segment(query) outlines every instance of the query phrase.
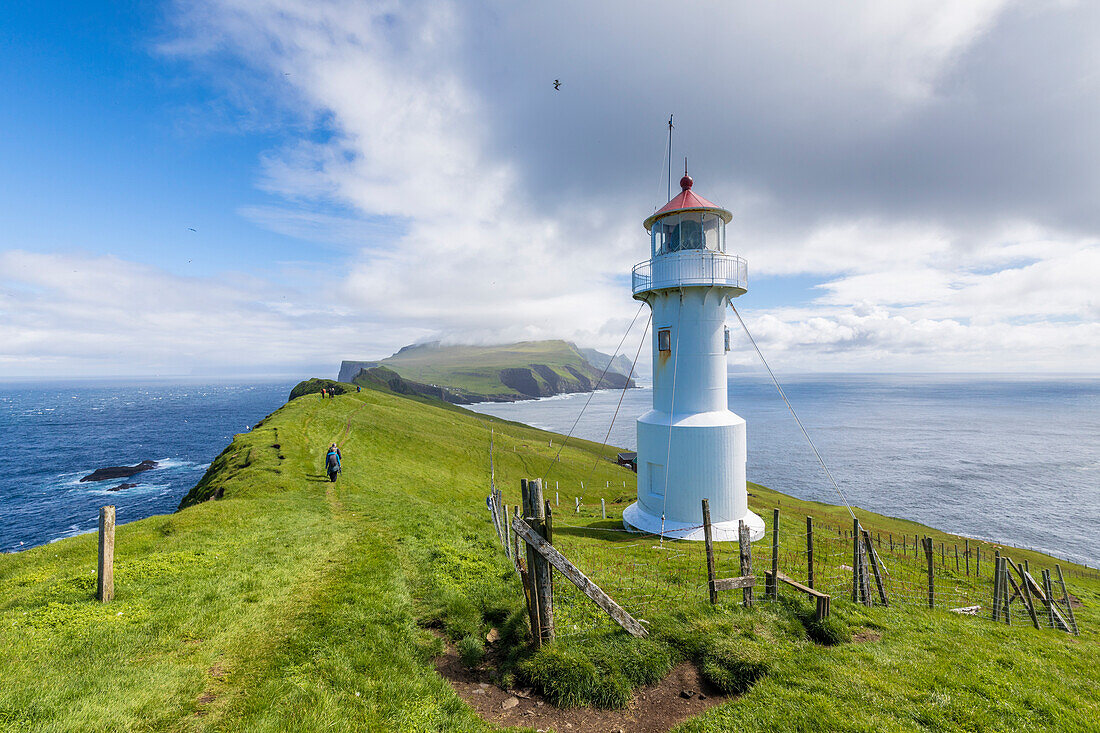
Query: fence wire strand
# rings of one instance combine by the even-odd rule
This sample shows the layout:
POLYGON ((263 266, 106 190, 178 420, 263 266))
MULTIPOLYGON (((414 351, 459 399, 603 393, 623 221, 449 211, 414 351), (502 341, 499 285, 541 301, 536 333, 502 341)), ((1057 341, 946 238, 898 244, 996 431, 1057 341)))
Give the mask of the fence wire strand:
MULTIPOLYGON (((606 520, 599 504, 584 504, 577 513, 571 496, 553 515, 553 546, 635 618, 643 621, 683 604, 709 603, 709 586, 704 542, 675 540, 623 529, 620 512, 628 503, 606 504, 606 520)), ((964 548, 949 540, 934 539, 932 606, 939 611, 966 610, 966 614, 992 621, 995 545, 972 541, 968 575, 964 548), (977 575, 977 550, 981 551, 981 575, 977 575)), ((928 561, 921 536, 897 535, 861 525, 868 533, 881 571, 879 576, 889 607, 902 611, 929 607, 928 561)), ((813 587, 839 601, 853 601, 853 530, 814 519, 812 536, 813 587)), ((555 626, 559 638, 616 629, 615 623, 568 581, 557 575, 554 586, 555 626)), ((801 584, 809 585, 809 555, 804 515, 781 515, 777 557, 779 573, 801 584)), ((769 513, 764 538, 751 545, 751 563, 756 580, 754 602, 760 604, 805 600, 804 594, 780 582, 775 599, 765 593, 764 575, 772 566, 772 525, 769 513)), ((715 542, 716 578, 739 577, 740 573, 739 547, 736 542, 715 542)), ((1006 610, 1012 625, 1032 625, 1032 619, 1021 598, 1014 598, 1006 610)), ((1061 628, 1040 598, 1032 596, 1037 624, 1042 628, 1061 628)), ((1064 619, 1070 617, 1052 567, 1053 584, 1052 605, 1064 619)), ((868 605, 881 606, 877 583, 868 565, 868 605)), ((720 604, 742 604, 741 591, 721 592, 720 604)), ((1030 573, 1042 588, 1041 570, 1030 573)), ((869 563, 867 552, 861 549, 864 564, 869 563)))

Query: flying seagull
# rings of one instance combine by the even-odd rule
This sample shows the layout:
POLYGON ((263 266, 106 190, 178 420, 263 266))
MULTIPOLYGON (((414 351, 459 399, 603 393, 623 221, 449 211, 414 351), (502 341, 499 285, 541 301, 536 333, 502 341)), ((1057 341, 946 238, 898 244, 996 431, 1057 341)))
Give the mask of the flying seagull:
POLYGON ((188 229, 193 232, 196 232, 197 234, 197 230, 194 228, 189 227, 188 229))
POLYGON ((554 86, 555 90, 560 90, 561 84, 560 80, 555 79, 554 82, 554 86))

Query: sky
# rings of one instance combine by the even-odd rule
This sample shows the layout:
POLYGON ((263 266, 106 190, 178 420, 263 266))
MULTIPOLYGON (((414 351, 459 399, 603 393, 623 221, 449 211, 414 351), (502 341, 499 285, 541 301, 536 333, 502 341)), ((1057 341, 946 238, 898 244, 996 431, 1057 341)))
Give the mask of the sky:
MULTIPOLYGON (((687 157, 696 192, 734 212, 726 247, 749 261, 749 290, 736 304, 764 353, 779 371, 1100 372, 1100 135, 1100 6, 1094 3, 975 1, 638 3, 370 2, 362 0, 196 0, 191 2, 23 3, 7 8, 0 41, 0 377, 334 375, 341 359, 375 359, 422 339, 481 344, 558 337, 613 352, 641 306, 630 295, 629 272, 650 253, 642 221, 667 200, 667 120, 674 114, 673 182, 687 157)), ((757 358, 740 336, 729 358, 734 369, 757 358)), ((644 312, 622 346, 631 355, 641 337, 644 312)))

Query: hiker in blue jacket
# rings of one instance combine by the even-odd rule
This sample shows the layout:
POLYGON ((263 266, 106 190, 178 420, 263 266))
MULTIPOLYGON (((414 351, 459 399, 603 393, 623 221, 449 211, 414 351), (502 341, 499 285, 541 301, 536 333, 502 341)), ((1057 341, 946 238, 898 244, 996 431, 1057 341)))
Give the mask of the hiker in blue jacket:
POLYGON ((326 456, 326 470, 329 476, 330 482, 335 482, 338 474, 341 470, 341 456, 340 451, 336 443, 332 443, 326 456))

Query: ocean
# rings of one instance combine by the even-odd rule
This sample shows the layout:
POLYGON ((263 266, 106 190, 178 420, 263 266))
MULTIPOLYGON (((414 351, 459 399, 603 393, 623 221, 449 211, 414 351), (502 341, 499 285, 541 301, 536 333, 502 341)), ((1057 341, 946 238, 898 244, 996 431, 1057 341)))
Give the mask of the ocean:
MULTIPOLYGON (((1100 378, 948 375, 804 375, 781 378, 787 395, 851 505, 892 516, 914 520, 945 531, 1038 550, 1095 567, 1100 561, 1100 378)), ((739 374, 729 378, 729 408, 748 421, 748 479, 798 498, 842 504, 767 375, 739 374)), ((609 444, 635 448, 635 419, 650 408, 652 392, 644 389, 596 392, 581 415, 589 394, 561 396, 534 401, 474 405, 474 410, 565 434, 572 430, 577 437, 602 442, 610 429, 609 444)))
MULTIPOLYGON (((852 506, 915 520, 946 531, 1042 550, 1078 562, 1100 566, 1100 378, 912 375, 820 375, 783 378, 785 390, 852 506)), ((172 511, 235 434, 246 430, 284 403, 294 382, 266 381, 244 383, 189 381, 30 383, 0 384, 0 551, 16 551, 95 529, 100 505, 115 503, 120 523, 172 511), (132 465, 146 459, 158 460, 158 468, 127 479, 82 484, 78 479, 102 466, 132 465), (125 481, 138 485, 115 493, 107 490, 125 481)), ((797 497, 841 504, 768 378, 747 373, 730 377, 730 408, 748 420, 749 479, 797 497)), ((573 434, 602 442, 611 426, 609 444, 634 448, 636 418, 650 408, 650 389, 594 392, 573 434)), ((474 410, 568 434, 590 394, 578 394, 533 401, 474 405, 474 410)))
POLYGON ((115 504, 119 524, 175 510, 181 498, 197 483, 212 460, 228 445, 234 434, 243 432, 286 402, 294 381, 263 381, 240 384, 200 380, 182 381, 113 382, 0 383, 0 551, 12 552, 96 529, 100 505, 115 504), (158 461, 158 468, 124 479, 80 483, 80 478, 100 467, 137 464, 146 458, 158 461), (126 481, 137 486, 115 492, 107 490, 126 481))

